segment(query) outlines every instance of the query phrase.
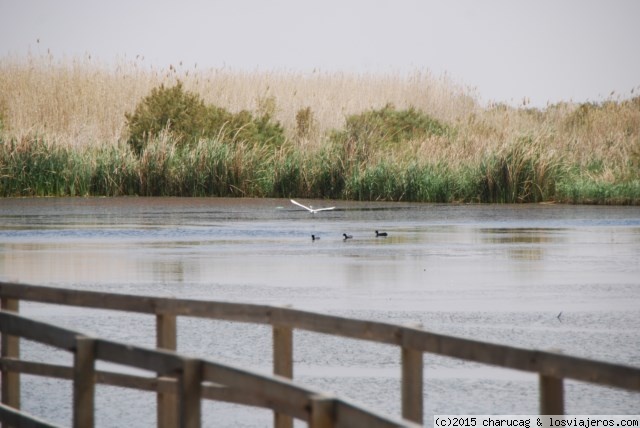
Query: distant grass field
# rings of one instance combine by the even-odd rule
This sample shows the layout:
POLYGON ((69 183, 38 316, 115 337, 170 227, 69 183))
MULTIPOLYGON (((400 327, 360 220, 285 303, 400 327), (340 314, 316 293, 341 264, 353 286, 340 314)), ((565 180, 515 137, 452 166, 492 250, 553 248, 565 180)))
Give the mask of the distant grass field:
POLYGON ((337 73, 251 72, 187 69, 178 64, 163 71, 145 66, 143 60, 107 66, 89 58, 55 60, 49 57, 0 58, 0 196, 135 195, 292 197, 439 202, 550 202, 615 204, 640 204, 640 97, 581 104, 559 103, 540 109, 500 105, 480 106, 473 91, 449 80, 418 72, 405 75, 358 75, 337 73), (284 129, 286 141, 278 146, 253 145, 248 141, 229 141, 225 133, 187 146, 180 144, 169 131, 153 137, 139 157, 127 143, 129 136, 125 114, 133 112, 144 97, 160 85, 173 85, 179 80, 191 92, 199 95, 207 103, 235 112, 246 110, 258 115, 267 110, 284 129), (428 133, 405 132, 415 121, 417 126, 433 126, 428 133), (395 132, 393 126, 405 127, 395 132))

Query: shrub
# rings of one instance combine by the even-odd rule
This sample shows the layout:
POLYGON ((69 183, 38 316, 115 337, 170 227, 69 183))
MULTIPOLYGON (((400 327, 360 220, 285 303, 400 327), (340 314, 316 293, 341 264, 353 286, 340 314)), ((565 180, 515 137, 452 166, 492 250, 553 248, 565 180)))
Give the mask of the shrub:
POLYGON ((136 154, 141 154, 149 139, 158 136, 165 129, 170 131, 173 137, 182 143, 188 143, 196 140, 204 134, 210 113, 202 100, 198 95, 184 91, 182 83, 178 82, 175 86, 168 88, 162 85, 158 88, 154 88, 137 106, 133 114, 126 113, 125 116, 129 133, 129 143, 136 154))
POLYGON ((268 114, 266 115, 262 115, 256 118, 252 118, 249 116, 251 120, 247 125, 247 131, 251 131, 251 134, 247 134, 246 139, 249 143, 267 145, 277 147, 281 146, 285 142, 284 129, 280 123, 272 121, 272 116, 268 114))
POLYGON ((193 146, 200 139, 220 139, 231 142, 243 141, 253 144, 267 144, 279 146, 284 142, 284 131, 280 124, 271 120, 271 115, 267 110, 257 117, 244 110, 234 114, 221 107, 205 105, 204 101, 196 94, 184 90, 182 83, 178 82, 175 86, 169 88, 162 85, 155 89, 138 104, 134 112, 125 114, 129 135, 129 144, 136 154, 141 155, 151 138, 157 137, 163 132, 167 131, 178 147, 193 146))
POLYGON ((401 142, 433 136, 443 136, 450 132, 448 127, 437 120, 422 112, 413 108, 405 110, 396 110, 393 105, 389 104, 379 110, 372 110, 359 114, 346 117, 346 131, 334 135, 345 140, 350 140, 370 146, 381 147, 401 142))

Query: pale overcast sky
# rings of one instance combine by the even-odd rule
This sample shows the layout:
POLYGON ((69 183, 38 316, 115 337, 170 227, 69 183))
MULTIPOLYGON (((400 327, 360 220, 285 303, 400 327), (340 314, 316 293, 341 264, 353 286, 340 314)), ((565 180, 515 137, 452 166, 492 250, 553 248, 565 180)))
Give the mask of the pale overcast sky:
POLYGON ((89 55, 106 62, 143 55, 146 62, 162 68, 182 61, 185 67, 229 67, 233 69, 309 71, 313 70, 359 72, 399 72, 428 69, 437 76, 446 72, 455 82, 475 88, 482 101, 518 102, 527 96, 536 106, 543 106, 549 101, 599 101, 607 98, 612 91, 624 97, 640 90, 640 0, 470 0, 452 1, 412 0, 194 0, 172 1, 100 0, 0 0, 0 56, 46 53, 49 48, 55 57, 89 55))

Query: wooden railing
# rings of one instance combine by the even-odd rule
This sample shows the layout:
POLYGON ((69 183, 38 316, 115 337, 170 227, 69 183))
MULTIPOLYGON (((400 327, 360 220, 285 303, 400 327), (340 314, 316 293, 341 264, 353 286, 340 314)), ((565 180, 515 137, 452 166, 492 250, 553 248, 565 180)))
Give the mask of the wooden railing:
MULTIPOLYGON (((176 410, 178 426, 188 428, 200 427, 201 420, 201 398, 209 398, 205 392, 222 385, 240 395, 246 394, 258 396, 272 407, 291 416, 307 421, 311 427, 358 426, 400 427, 415 425, 408 421, 395 420, 340 399, 324 395, 296 384, 284 378, 267 376, 213 361, 185 357, 171 351, 144 348, 99 338, 89 337, 77 332, 20 316, 15 313, 0 311, 0 328, 3 334, 27 339, 69 351, 74 354, 74 364, 64 376, 73 378, 73 427, 83 428, 94 427, 94 403, 96 376, 95 364, 99 360, 156 372, 167 379, 167 387, 177 398, 176 410)), ((14 411, 8 423, 20 426, 33 425, 52 426, 23 413, 14 411)), ((34 364, 45 371, 53 366, 42 364, 34 364)), ((22 366, 20 361, 13 361, 15 369, 22 366)))
MULTIPOLYGON (((176 321, 178 316, 185 316, 271 325, 273 330, 273 358, 274 374, 291 379, 293 371, 293 330, 297 329, 399 346, 401 354, 401 383, 402 417, 423 424, 423 353, 429 353, 513 369, 537 373, 539 378, 540 414, 564 414, 564 379, 571 379, 640 392, 640 368, 597 361, 551 352, 525 349, 432 333, 419 328, 326 315, 287 308, 248 304, 125 295, 53 288, 0 282, 0 296, 3 309, 17 312, 20 300, 152 314, 156 316, 157 347, 174 351, 176 347, 176 321)), ((71 378, 64 368, 19 361, 18 341, 7 334, 2 334, 2 402, 19 409, 19 372, 71 378)), ((142 380, 133 375, 98 373, 96 381, 114 385, 137 387, 158 392, 158 421, 160 426, 175 426, 178 419, 170 410, 177 409, 175 388, 159 369, 159 378, 142 380)), ((275 405, 260 394, 240 393, 223 382, 226 388, 205 389, 207 398, 272 408, 275 412, 275 425, 279 427, 292 426, 292 417, 304 416, 290 410, 287 404, 277 401, 275 405)))

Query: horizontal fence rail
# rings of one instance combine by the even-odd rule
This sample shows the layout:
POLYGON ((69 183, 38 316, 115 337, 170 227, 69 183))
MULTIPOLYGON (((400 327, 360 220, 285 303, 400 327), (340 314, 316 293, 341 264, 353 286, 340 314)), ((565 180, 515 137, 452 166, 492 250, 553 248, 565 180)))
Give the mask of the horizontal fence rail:
MULTIPOLYGON (((201 415, 200 404, 202 398, 207 398, 202 392, 204 382, 224 385, 240 394, 259 395, 268 403, 275 403, 274 407, 294 417, 308 422, 311 427, 344 426, 410 427, 415 426, 412 422, 389 417, 339 398, 330 397, 281 377, 274 377, 209 360, 186 357, 174 352, 157 349, 150 349, 99 338, 89 337, 75 331, 32 320, 10 312, 0 311, 0 331, 5 334, 34 341, 74 353, 74 367, 56 366, 58 377, 68 378, 70 374, 74 382, 73 415, 73 427, 93 427, 95 383, 100 378, 95 375, 95 362, 104 361, 161 373, 174 379, 171 385, 178 397, 178 426, 183 427, 199 427, 201 415), (316 422, 325 421, 325 425, 316 422)), ((53 426, 2 404, 0 408, 0 421, 23 426, 53 426)), ((42 365, 45 372, 55 366, 42 365)), ((13 361, 15 367, 24 362, 13 361)), ((33 368, 41 364, 31 362, 33 368)))
POLYGON ((60 426, 52 424, 30 415, 3 404, 0 404, 0 420, 11 427, 30 428, 60 428, 60 426))
MULTIPOLYGON (((321 314, 289 308, 263 305, 182 299, 128 295, 55 288, 0 282, 0 294, 3 309, 18 311, 18 301, 26 301, 124 311, 156 315, 157 347, 171 350, 176 349, 176 317, 183 316, 268 325, 273 326, 273 346, 274 374, 293 378, 292 331, 296 329, 398 346, 401 350, 402 361, 401 380, 402 417, 423 424, 423 354, 427 353, 523 371, 537 373, 540 380, 540 414, 562 414, 564 410, 563 379, 570 379, 640 392, 640 368, 587 359, 545 351, 526 349, 433 333, 414 327, 321 314)), ((30 366, 11 367, 6 360, 17 357, 17 344, 9 345, 5 353, 4 340, 11 340, 3 335, 3 376, 16 374, 15 369, 35 370, 30 366)), ((175 387, 166 386, 169 382, 160 377, 155 379, 158 384, 158 408, 161 401, 167 406, 175 396, 175 387)), ((224 397, 223 401, 232 401, 238 398, 230 388, 209 388, 206 393, 224 397)), ((274 421, 277 427, 291 427, 291 418, 277 412, 274 421)), ((152 369, 162 376, 165 371, 162 367, 152 369)), ((3 403, 19 407, 11 403, 3 394, 3 403)), ((254 405, 267 404, 254 397, 254 405)), ((167 420, 167 414, 161 418, 159 412, 159 420, 167 420)), ((285 409, 288 405, 275 403, 285 409)), ((46 370, 56 371, 52 366, 46 370)), ((125 382, 125 377, 116 380, 125 382)), ((112 377, 105 380, 116 381, 112 377)))

